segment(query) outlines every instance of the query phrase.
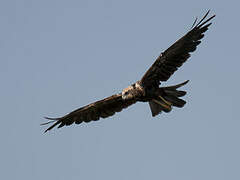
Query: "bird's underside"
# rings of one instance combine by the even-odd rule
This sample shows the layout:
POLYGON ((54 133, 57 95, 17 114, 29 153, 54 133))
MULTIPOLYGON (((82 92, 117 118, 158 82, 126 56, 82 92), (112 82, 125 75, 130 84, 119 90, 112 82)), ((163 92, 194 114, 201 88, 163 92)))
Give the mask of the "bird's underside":
POLYGON ((216 16, 214 15, 207 19, 206 19, 209 13, 209 10, 202 19, 198 23, 196 18, 190 31, 177 41, 159 56, 153 64, 139 81, 124 89, 121 93, 113 95, 102 100, 90 104, 80 108, 60 118, 53 118, 45 117, 50 120, 50 121, 41 125, 44 125, 54 123, 44 131, 46 132, 58 125, 58 129, 64 126, 68 126, 74 123, 79 124, 83 122, 97 121, 101 118, 106 118, 113 115, 117 112, 119 112, 137 102, 148 102, 153 116, 155 116, 162 112, 170 112, 173 107, 178 107, 180 108, 184 106, 186 102, 180 98, 186 94, 186 92, 177 89, 184 85, 189 81, 173 86, 159 87, 162 81, 167 81, 174 72, 190 57, 190 53, 196 50, 197 46, 202 42, 200 41, 204 36, 204 32, 206 32, 211 24, 208 22, 216 16))

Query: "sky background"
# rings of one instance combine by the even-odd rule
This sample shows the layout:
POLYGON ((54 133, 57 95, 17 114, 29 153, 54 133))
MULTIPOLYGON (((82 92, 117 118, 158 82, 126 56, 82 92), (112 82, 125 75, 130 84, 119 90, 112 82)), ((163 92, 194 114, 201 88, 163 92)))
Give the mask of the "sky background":
POLYGON ((34 0, 1 0, 0 5, 0 112, 1 116, 0 137, 0 179, 29 179, 39 180, 46 179, 59 180, 74 179, 95 180, 103 179, 126 180, 160 180, 211 180, 240 179, 240 130, 239 105, 240 79, 239 40, 240 25, 239 20, 239 1, 201 0, 161 1, 154 0, 142 1, 78 0, 34 0), (124 88, 138 80, 156 59, 158 55, 189 30, 196 16, 201 17, 209 10, 217 16, 198 49, 186 63, 165 84, 172 85, 190 79, 189 83, 182 88, 189 93, 183 98, 188 102, 183 109, 175 109, 170 113, 153 118, 147 103, 138 103, 112 117, 95 122, 56 129, 44 134, 45 127, 39 125, 46 121, 43 116, 58 117, 84 105, 119 92, 124 88))

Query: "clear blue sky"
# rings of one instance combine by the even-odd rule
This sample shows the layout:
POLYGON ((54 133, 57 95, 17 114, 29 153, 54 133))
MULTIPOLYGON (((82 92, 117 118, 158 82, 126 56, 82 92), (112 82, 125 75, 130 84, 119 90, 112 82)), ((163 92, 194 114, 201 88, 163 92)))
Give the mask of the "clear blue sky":
POLYGON ((239 80, 239 34, 240 30, 239 17, 239 9, 240 5, 238 1, 189 1, 159 1, 155 0, 141 1, 77 0, 40 0, 1 0, 0 5, 0 52, 0 112, 1 116, 0 137, 0 179, 13 179, 40 180, 44 179, 61 180, 71 179, 98 180, 136 180, 160 180, 212 180, 240 180, 240 139, 239 96, 240 89, 239 80), (170 114, 161 114, 153 119, 147 104, 139 103, 110 118, 87 124, 76 125, 43 133, 45 127, 39 127, 44 121, 43 116, 58 117, 86 104, 119 92, 140 78, 160 53, 189 30, 196 16, 202 17, 209 8, 217 16, 198 49, 189 60, 167 83, 172 85, 190 79, 189 83, 182 88, 189 93, 184 97, 188 104, 182 109, 174 109, 170 114))

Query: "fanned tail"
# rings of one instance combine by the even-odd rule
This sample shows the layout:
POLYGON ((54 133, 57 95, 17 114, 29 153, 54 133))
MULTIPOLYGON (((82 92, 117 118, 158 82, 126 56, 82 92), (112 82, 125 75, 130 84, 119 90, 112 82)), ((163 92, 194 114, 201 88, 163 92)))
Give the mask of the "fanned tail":
POLYGON ((179 107, 177 108, 181 108, 187 103, 179 97, 186 95, 186 91, 176 90, 179 88, 183 86, 188 83, 188 80, 184 82, 173 86, 171 86, 159 88, 159 95, 157 98, 150 101, 149 104, 152 114, 152 116, 156 116, 157 115, 163 111, 165 112, 169 112, 172 110, 172 106, 179 107))

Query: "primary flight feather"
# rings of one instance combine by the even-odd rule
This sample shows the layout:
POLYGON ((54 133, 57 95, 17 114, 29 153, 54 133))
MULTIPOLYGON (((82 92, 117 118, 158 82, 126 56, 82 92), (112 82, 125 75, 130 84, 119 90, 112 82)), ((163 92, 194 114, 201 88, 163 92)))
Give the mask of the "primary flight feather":
POLYGON ((153 116, 157 115, 161 112, 170 112, 173 106, 180 108, 184 106, 186 102, 180 98, 186 94, 186 92, 177 89, 184 85, 189 81, 173 86, 163 87, 159 87, 162 81, 167 81, 174 72, 190 57, 190 53, 196 50, 197 46, 202 42, 200 41, 204 36, 204 32, 206 32, 211 24, 209 21, 213 19, 215 15, 211 16, 210 18, 206 19, 209 13, 209 10, 202 19, 197 24, 197 18, 195 21, 190 31, 177 41, 159 56, 153 64, 139 81, 124 89, 121 93, 113 95, 102 100, 90 104, 80 108, 60 118, 54 118, 44 117, 50 121, 41 125, 44 125, 54 123, 44 131, 46 132, 58 125, 58 129, 64 126, 68 126, 74 123, 79 124, 83 122, 97 121, 101 118, 106 118, 113 115, 117 112, 119 112, 131 105, 137 102, 148 102, 153 116))

